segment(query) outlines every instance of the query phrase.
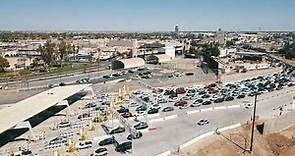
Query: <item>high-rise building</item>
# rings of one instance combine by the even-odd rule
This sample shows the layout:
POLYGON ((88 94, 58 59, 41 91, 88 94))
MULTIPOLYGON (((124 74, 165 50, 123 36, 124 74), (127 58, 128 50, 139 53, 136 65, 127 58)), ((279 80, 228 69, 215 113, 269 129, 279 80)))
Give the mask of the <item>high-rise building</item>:
POLYGON ((174 34, 176 38, 179 38, 179 25, 177 23, 174 28, 174 34))
POLYGON ((225 37, 224 33, 220 27, 216 33, 216 38, 218 43, 221 44, 225 44, 225 37))

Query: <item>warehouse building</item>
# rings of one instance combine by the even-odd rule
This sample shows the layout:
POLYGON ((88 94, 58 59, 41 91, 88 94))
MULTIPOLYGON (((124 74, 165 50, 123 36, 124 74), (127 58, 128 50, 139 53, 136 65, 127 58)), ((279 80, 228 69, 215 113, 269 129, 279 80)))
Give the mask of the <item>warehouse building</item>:
POLYGON ((157 55, 150 55, 145 58, 146 63, 153 64, 159 64, 171 61, 171 57, 165 54, 159 54, 157 55))
POLYGON ((134 68, 139 67, 145 65, 145 63, 144 59, 140 58, 128 58, 130 59, 126 59, 116 60, 112 62, 112 68, 113 70, 122 69, 134 68))

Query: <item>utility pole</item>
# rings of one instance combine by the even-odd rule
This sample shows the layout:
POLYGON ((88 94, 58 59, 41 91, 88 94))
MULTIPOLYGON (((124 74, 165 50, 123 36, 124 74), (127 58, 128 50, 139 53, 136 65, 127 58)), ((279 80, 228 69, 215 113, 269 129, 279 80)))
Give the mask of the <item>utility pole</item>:
POLYGON ((255 122, 256 110, 257 97, 257 93, 255 93, 254 100, 254 106, 253 115, 252 119, 253 117, 252 124, 251 138, 250 147, 250 152, 254 151, 253 150, 253 147, 254 133, 255 122))
POLYGON ((293 96, 292 103, 292 108, 294 112, 295 110, 295 96, 293 96))

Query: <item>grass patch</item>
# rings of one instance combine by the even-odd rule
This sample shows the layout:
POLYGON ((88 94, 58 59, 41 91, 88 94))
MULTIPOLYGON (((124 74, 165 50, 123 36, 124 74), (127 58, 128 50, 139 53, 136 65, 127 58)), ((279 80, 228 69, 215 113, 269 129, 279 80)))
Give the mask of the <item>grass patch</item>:
MULTIPOLYGON (((86 71, 87 68, 92 66, 90 65, 92 64, 75 64, 71 65, 65 65, 61 67, 53 67, 49 68, 49 72, 39 73, 44 76, 49 75, 61 73, 59 74, 65 74, 77 71, 86 71)), ((31 71, 28 69, 21 69, 23 70, 15 71, 0 72, 0 79, 1 81, 12 80, 23 78, 32 78, 35 76, 32 71, 31 71)))

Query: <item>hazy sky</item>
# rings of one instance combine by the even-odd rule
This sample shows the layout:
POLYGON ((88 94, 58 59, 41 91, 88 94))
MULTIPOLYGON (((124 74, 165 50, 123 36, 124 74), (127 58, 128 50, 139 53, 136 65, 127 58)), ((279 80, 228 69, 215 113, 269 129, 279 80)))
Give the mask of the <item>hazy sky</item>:
POLYGON ((224 30, 259 30, 260 27, 263 30, 295 30, 295 0, 0 0, 0 30, 87 30, 102 31, 106 30, 111 31, 166 31, 173 30, 174 24, 179 24, 181 30, 216 30, 220 27, 224 30))

